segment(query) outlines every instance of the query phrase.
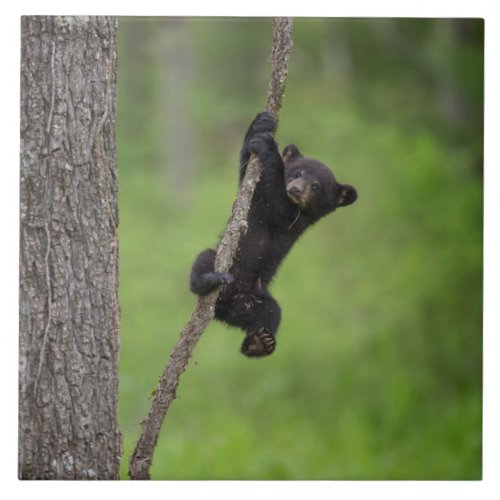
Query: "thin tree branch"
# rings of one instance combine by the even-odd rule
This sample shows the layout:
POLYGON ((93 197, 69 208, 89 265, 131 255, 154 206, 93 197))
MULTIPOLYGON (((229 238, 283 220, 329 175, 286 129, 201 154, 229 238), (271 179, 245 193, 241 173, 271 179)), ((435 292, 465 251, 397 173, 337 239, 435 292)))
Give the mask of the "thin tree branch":
MULTIPOLYGON (((214 316, 215 305, 219 292, 215 291, 208 296, 200 297, 189 321, 181 331, 178 342, 174 347, 156 390, 149 415, 142 421, 142 433, 137 442, 129 464, 129 475, 131 479, 150 479, 149 471, 161 427, 167 411, 175 398, 180 376, 184 370, 201 335, 214 316)), ((259 180, 261 171, 260 161, 252 155, 238 194, 232 208, 232 212, 216 252, 215 267, 216 272, 228 272, 231 268, 240 238, 247 230, 247 218, 254 190, 259 180)), ((278 120, 284 94, 288 65, 288 60, 292 45, 292 18, 273 18, 273 41, 271 57, 272 73, 268 93, 266 109, 274 114, 278 120)))

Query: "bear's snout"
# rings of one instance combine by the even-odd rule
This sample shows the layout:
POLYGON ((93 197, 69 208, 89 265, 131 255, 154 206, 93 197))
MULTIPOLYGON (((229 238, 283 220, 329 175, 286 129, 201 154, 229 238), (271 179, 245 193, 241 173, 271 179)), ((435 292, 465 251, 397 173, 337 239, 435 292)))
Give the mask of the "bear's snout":
POLYGON ((289 194, 298 199, 300 199, 301 196, 303 191, 302 190, 299 186, 295 185, 296 186, 292 186, 288 191, 289 194))
POLYGON ((307 186, 304 186, 304 183, 300 180, 295 180, 288 184, 287 189, 287 195, 290 201, 302 209, 307 205, 309 193, 309 190, 307 186))

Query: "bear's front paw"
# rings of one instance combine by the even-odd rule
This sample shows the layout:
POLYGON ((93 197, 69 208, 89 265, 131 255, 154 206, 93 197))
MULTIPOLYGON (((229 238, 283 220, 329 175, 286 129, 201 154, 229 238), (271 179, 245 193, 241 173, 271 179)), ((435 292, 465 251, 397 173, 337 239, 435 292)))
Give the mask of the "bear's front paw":
POLYGON ((248 357, 261 357, 269 355, 273 353, 276 347, 276 338, 263 328, 262 328, 256 332, 247 335, 241 346, 241 352, 248 357))
POLYGON ((249 151, 254 154, 258 156, 272 150, 274 146, 274 140, 271 134, 267 133, 258 133, 251 138, 248 144, 249 151))
POLYGON ((252 124, 251 129, 253 134, 261 133, 266 132, 274 133, 276 129, 277 125, 277 121, 274 115, 267 111, 258 114, 252 124))

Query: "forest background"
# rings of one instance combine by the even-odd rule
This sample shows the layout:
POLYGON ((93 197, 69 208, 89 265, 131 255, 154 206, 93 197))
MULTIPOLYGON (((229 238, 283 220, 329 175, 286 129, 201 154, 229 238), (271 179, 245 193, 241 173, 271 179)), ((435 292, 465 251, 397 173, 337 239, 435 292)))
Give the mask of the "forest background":
MULTIPOLYGON (((356 204, 323 220, 307 232, 283 264, 271 289, 284 310, 277 350, 270 359, 248 360, 238 353, 242 333, 213 321, 203 336, 165 422, 151 472, 156 479, 479 479, 481 475, 483 148, 483 25, 482 20, 424 19, 296 19, 286 92, 277 139, 281 146, 295 142, 305 154, 326 162, 341 181, 355 185, 360 195, 356 204)), ((170 351, 196 302, 188 289, 189 267, 199 251, 214 246, 225 224, 237 189, 238 152, 247 126, 264 105, 269 77, 270 19, 161 18, 120 18, 117 135, 120 193, 120 292, 122 340, 119 415, 125 442, 123 473, 159 376, 170 351)))

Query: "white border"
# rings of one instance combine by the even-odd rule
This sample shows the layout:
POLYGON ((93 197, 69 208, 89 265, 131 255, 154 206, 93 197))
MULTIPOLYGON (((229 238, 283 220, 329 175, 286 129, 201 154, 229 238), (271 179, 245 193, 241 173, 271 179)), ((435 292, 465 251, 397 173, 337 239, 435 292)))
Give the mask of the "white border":
POLYGON ((4 401, 2 412, 3 441, 0 470, 4 479, 3 490, 20 498, 50 495, 51 499, 67 497, 86 498, 97 488, 108 494, 145 493, 174 495, 178 498, 198 494, 200 499, 216 495, 221 498, 255 499, 288 495, 315 498, 356 499, 363 498, 400 499, 403 495, 406 500, 427 498, 482 499, 499 498, 500 486, 500 438, 499 429, 500 390, 495 382, 500 379, 498 369, 500 356, 498 318, 500 292, 498 284, 498 262, 500 251, 498 240, 498 198, 500 162, 498 148, 492 149, 498 141, 499 91, 499 46, 500 20, 495 14, 494 2, 456 0, 452 1, 422 0, 418 2, 370 1, 329 2, 317 0, 298 3, 255 0, 242 7, 233 2, 213 1, 193 4, 143 0, 139 2, 108 2, 89 0, 83 3, 47 0, 42 2, 26 1, 5 6, 1 32, 3 103, 2 129, 3 158, 0 203, 2 246, 2 312, 3 320, 1 394, 4 401), (293 482, 165 482, 133 483, 126 481, 117 482, 81 483, 76 488, 74 482, 21 482, 17 480, 17 379, 13 374, 17 373, 18 294, 18 228, 19 96, 20 16, 26 14, 166 15, 255 16, 292 15, 298 17, 330 16, 337 17, 477 17, 486 19, 485 59, 486 63, 485 108, 485 192, 484 371, 484 449, 483 480, 470 482, 419 481, 293 482))

